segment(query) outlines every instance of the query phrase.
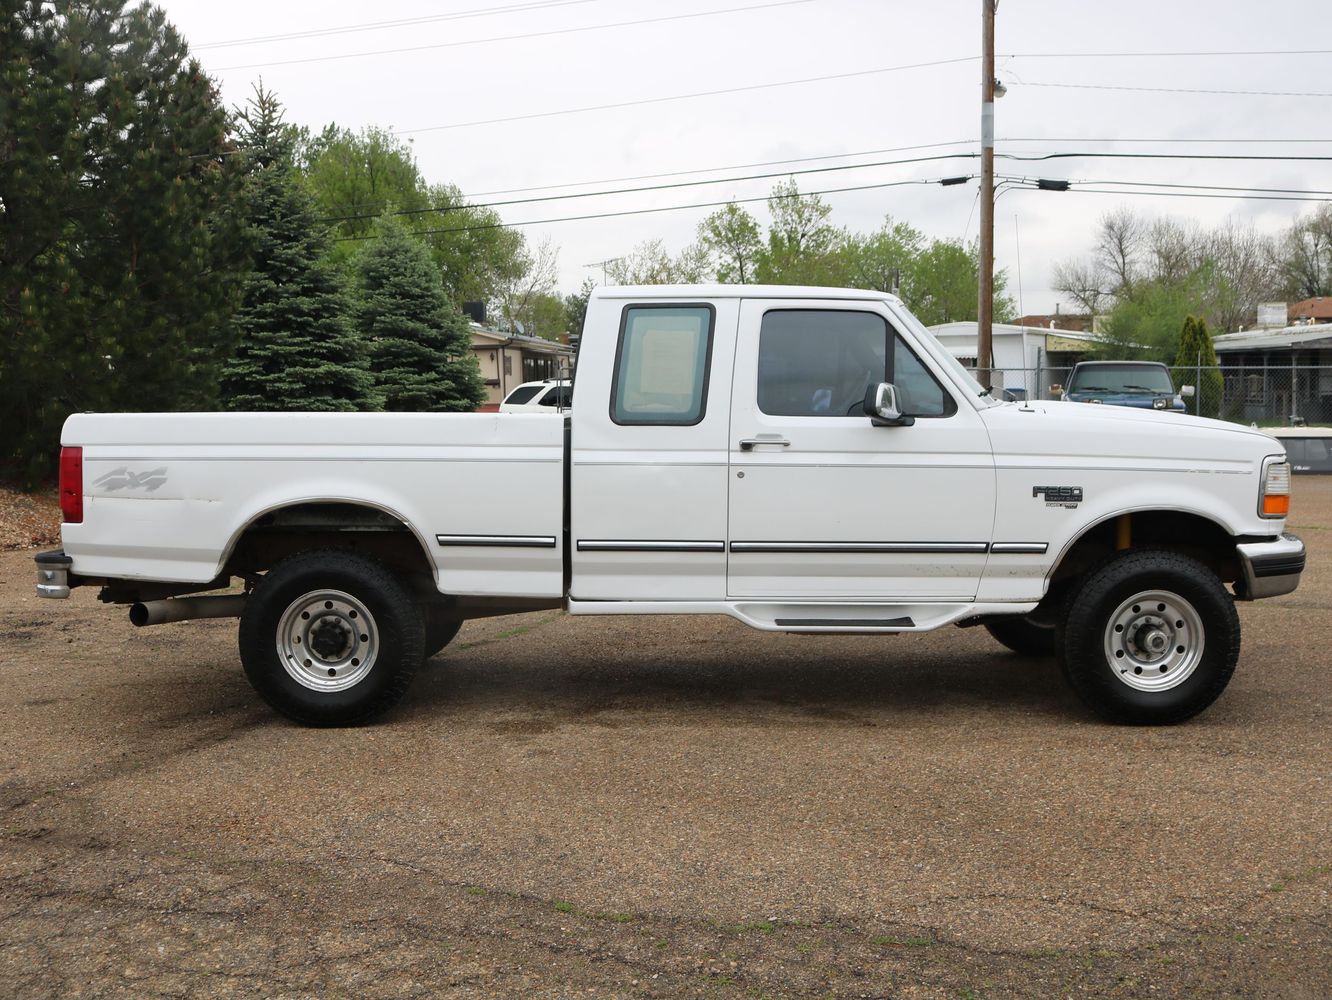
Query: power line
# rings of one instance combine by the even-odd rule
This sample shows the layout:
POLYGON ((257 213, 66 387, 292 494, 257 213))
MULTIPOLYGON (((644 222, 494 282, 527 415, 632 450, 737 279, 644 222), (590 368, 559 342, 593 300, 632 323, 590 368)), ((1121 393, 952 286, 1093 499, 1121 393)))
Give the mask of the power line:
MULTIPOLYGON (((467 208, 495 208, 517 205, 663 190, 881 167, 906 165, 952 159, 974 159, 979 155, 971 151, 930 156, 849 164, 735 176, 717 177, 652 185, 458 205, 403 210, 387 213, 396 217, 421 215, 467 208)), ((1222 154, 1145 154, 1129 153, 1069 152, 1028 156, 1009 154, 995 154, 1001 158, 1017 162, 1033 162, 1066 158, 1127 158, 1236 161, 1256 160, 1332 162, 1332 157, 1226 155, 1222 154)), ((368 220, 383 215, 384 202, 351 206, 346 214, 318 219, 322 223, 368 220)), ((521 193, 640 179, 629 177, 607 180, 513 189, 460 196, 464 200, 487 194, 521 193)), ((642 179, 712 172, 716 170, 742 169, 738 167, 717 167, 652 175, 642 175, 642 179)), ((752 165, 760 166, 863 155, 859 153, 772 161, 752 165)), ((964 144, 959 142, 896 148, 902 150, 964 144)))
POLYGON ((1268 96, 1325 98, 1332 97, 1332 92, 1298 92, 1187 88, 1150 87, 1121 85, 1101 85, 1029 81, 1024 83, 1013 83, 1009 86, 1099 90, 1127 92, 1173 93, 1236 96, 1268 96))
POLYGON ((1319 190, 1246 186, 1242 185, 1224 185, 1190 184, 1163 182, 1122 181, 1102 179, 1079 182, 1088 185, 1099 185, 1133 187, 1148 187, 1172 189, 1241 192, 1254 192, 1266 194, 1291 194, 1311 196, 1332 196, 1332 190, 1319 190))
POLYGON ((1138 191, 1111 190, 1086 187, 1072 186, 1069 191, 1084 194, 1111 194, 1121 196, 1150 196, 1184 198, 1206 198, 1236 200, 1271 200, 1276 201, 1326 203, 1332 202, 1332 198, 1289 195, 1249 195, 1229 193, 1212 193, 1138 190, 1138 191))
POLYGON ((1145 153, 1129 152, 1108 152, 1090 151, 1086 152, 1059 152, 1031 155, 995 154, 1006 159, 1017 161, 1043 161, 1073 158, 1104 158, 1170 160, 1262 161, 1325 162, 1332 161, 1332 156, 1307 156, 1264 154, 1145 153))
MULTIPOLYGON (((802 170, 772 172, 733 177, 706 179, 587 192, 514 199, 464 205, 454 205, 396 211, 387 214, 396 217, 423 215, 463 209, 491 209, 518 205, 579 199, 615 195, 632 194, 711 185, 861 169, 914 164, 961 158, 976 159, 977 153, 951 153, 924 157, 856 164, 809 168, 802 170)), ((316 221, 323 223, 331 223, 366 220, 380 217, 384 212, 325 217, 316 221)))
MULTIPOLYGON (((1257 187, 1241 185, 1218 185, 1100 179, 1095 180, 1071 181, 1069 191, 1088 191, 1099 185, 1133 188, 1162 188, 1170 190, 1151 192, 1126 190, 1124 194, 1153 193, 1165 196, 1172 191, 1195 192, 1232 192, 1228 196, 1243 199, 1249 196, 1280 195, 1300 196, 1297 200, 1323 200, 1332 195, 1332 190, 1257 187)), ((1004 180, 1020 183, 1034 182, 1037 178, 1015 175, 1003 175, 1004 180)))
POLYGON ((401 135, 531 120, 695 99, 856 78, 974 61, 975 57, 955 58, 813 77, 658 97, 488 119, 467 121, 410 129, 393 130, 392 134, 401 135))
POLYGON ((599 2, 604 0, 530 0, 525 2, 496 7, 482 8, 436 15, 385 21, 372 22, 262 36, 256 36, 192 45, 194 51, 299 39, 395 28, 456 20, 462 20, 518 12, 526 12, 599 2))
MULTIPOLYGON (((699 209, 723 207, 729 204, 741 204, 772 200, 774 197, 781 198, 808 197, 882 189, 918 184, 936 184, 944 178, 924 178, 866 185, 851 186, 785 195, 755 197, 713 202, 637 209, 507 223, 500 222, 419 230, 412 231, 415 236, 455 233, 552 224, 573 221, 581 221, 699 209)), ((367 234, 362 236, 336 237, 333 242, 362 241, 383 238, 376 234, 367 234)))
POLYGON ((215 72, 304 64, 453 48, 474 45, 541 38, 626 27, 677 21, 812 3, 816 0, 771 0, 764 3, 722 9, 608 23, 604 24, 562 28, 487 38, 461 40, 414 46, 252 63, 218 68, 215 72))
POLYGON ((1033 52, 1004 54, 997 57, 1002 59, 1021 58, 1075 58, 1081 60, 1107 58, 1149 58, 1166 57, 1170 58, 1193 57, 1245 57, 1327 55, 1332 54, 1332 50, 1234 50, 1230 51, 1189 51, 1091 52, 1074 53, 1070 52, 1048 53, 1033 52))
POLYGON ((466 197, 476 197, 585 186, 607 183, 618 183, 706 173, 722 170, 735 170, 837 159, 974 144, 974 139, 939 142, 843 153, 781 159, 703 168, 698 168, 584 181, 474 192, 466 197))
POLYGON ((997 140, 1002 143, 1025 143, 1029 142, 1054 143, 1131 143, 1174 144, 1325 144, 1332 143, 1332 138, 1320 139, 1315 138, 1273 139, 1255 138, 1186 138, 1166 137, 1148 138, 1140 137, 1092 138, 1085 137, 1063 138, 1039 137, 1010 137, 997 140))

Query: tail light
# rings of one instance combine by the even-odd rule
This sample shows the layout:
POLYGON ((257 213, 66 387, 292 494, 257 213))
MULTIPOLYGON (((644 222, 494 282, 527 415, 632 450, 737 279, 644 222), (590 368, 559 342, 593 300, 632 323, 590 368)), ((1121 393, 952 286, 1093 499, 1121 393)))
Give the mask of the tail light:
POLYGON ((1279 459, 1269 459, 1263 470, 1259 509, 1261 516, 1268 518, 1282 518, 1288 516, 1290 499, 1291 471, 1289 462, 1279 459))
POLYGON ((59 485, 60 505, 63 523, 77 524, 83 522, 83 464, 81 447, 62 447, 60 455, 59 472, 59 485))

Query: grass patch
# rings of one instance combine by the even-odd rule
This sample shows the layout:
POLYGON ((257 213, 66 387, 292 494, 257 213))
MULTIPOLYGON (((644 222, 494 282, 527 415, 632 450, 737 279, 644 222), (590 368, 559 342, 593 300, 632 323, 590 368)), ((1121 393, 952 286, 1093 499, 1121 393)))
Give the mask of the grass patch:
POLYGON ((936 943, 932 937, 924 936, 908 936, 899 938, 894 936, 879 936, 871 939, 872 944, 882 947, 929 947, 936 943))
POLYGON ((760 920, 726 924, 714 924, 718 930, 734 934, 740 934, 755 931, 770 934, 774 932, 776 927, 772 921, 766 920, 760 920))

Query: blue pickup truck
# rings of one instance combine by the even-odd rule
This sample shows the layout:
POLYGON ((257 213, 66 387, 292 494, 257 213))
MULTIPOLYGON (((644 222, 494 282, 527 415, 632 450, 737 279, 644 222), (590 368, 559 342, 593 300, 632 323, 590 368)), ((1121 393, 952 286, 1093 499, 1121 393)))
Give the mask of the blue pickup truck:
POLYGON ((1184 400, 1194 394, 1194 386, 1184 386, 1178 393, 1173 386, 1169 371, 1163 363, 1143 361, 1090 361, 1078 363, 1073 369, 1062 394, 1065 401, 1092 403, 1180 412, 1188 411, 1184 400))

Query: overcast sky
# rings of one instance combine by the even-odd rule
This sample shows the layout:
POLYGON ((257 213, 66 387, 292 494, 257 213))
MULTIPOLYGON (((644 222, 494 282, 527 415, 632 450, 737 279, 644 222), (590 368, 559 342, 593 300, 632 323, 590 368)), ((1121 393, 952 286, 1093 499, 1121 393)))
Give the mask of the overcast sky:
MULTIPOLYGON (((600 186, 621 187, 978 151, 980 0, 787 0, 684 0, 676 5, 637 0, 381 0, 377 3, 166 0, 162 4, 232 105, 242 103, 260 76, 285 104, 289 121, 311 127, 375 125, 404 132, 428 181, 455 183, 476 202, 566 193, 587 188, 495 195, 486 192, 687 171, 698 173, 600 186), (844 78, 675 100, 655 99, 839 75, 844 78), (234 44, 221 43, 352 26, 354 31, 234 44), (768 161, 834 157, 781 166, 729 169, 768 161), (645 101, 638 106, 553 114, 602 105, 645 101), (369 26, 428 17, 411 25, 369 26)), ((1294 54, 1332 39, 1332 5, 1325 0, 1170 2, 1166 0, 1002 0, 996 20, 997 75, 1009 91, 995 106, 999 154, 1101 151, 1332 156, 1332 54, 1294 54), (1322 96, 1270 96, 1176 91, 1314 92, 1322 96), (1176 88, 1174 92, 1104 88, 1176 88)), ((1317 205, 1249 198, 1233 200, 1011 190, 996 206, 996 266, 1006 268, 1025 313, 1053 311, 1052 266, 1088 251, 1097 218, 1120 204, 1212 225, 1231 217, 1274 232, 1317 205)), ((1107 180, 1332 191, 1329 163, 1085 159, 1019 163, 999 159, 997 173, 1068 179, 1089 188, 1107 180)), ((548 236, 559 249, 561 292, 602 271, 590 264, 627 253, 642 240, 659 236, 674 251, 691 241, 707 207, 653 214, 522 227, 531 243, 548 236)), ((869 232, 889 213, 936 237, 975 238, 977 181, 947 188, 927 183, 825 195, 837 225, 869 232)), ((499 208, 507 223, 763 196, 772 178, 499 208)), ((975 158, 800 175, 801 190, 812 191, 976 173, 975 158)))

